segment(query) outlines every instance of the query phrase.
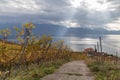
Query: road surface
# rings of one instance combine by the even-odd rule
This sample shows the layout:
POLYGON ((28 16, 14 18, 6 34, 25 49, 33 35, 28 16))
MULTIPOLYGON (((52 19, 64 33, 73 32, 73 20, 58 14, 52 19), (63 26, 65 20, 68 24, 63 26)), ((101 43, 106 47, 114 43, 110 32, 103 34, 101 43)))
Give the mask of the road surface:
POLYGON ((94 76, 92 74, 89 69, 84 62, 85 61, 73 61, 68 63, 67 63, 62 66, 52 74, 46 76, 39 80, 94 80, 94 76))

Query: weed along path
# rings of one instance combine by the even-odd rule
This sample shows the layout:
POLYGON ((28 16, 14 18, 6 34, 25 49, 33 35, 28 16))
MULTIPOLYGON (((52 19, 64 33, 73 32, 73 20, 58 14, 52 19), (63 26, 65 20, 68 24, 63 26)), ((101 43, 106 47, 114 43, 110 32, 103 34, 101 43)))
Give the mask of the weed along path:
POLYGON ((94 75, 93 77, 90 71, 84 62, 85 61, 73 61, 65 64, 57 70, 56 71, 55 73, 49 75, 44 77, 45 78, 39 79, 42 80, 94 80, 94 75))

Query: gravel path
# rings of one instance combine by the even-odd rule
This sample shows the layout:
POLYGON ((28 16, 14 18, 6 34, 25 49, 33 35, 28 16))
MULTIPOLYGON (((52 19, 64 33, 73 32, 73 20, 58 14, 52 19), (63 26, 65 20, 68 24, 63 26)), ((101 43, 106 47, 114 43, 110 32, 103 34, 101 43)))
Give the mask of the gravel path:
POLYGON ((85 61, 73 61, 65 64, 61 67, 54 73, 44 77, 45 78, 40 79, 43 80, 94 80, 94 78, 90 72, 88 68, 84 62, 85 61))

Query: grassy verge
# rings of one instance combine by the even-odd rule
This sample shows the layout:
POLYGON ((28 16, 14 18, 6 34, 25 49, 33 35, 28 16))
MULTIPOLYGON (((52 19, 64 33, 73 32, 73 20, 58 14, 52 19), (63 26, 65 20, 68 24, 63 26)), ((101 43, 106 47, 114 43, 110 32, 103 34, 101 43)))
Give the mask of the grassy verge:
POLYGON ((69 61, 67 60, 56 60, 58 61, 53 61, 47 62, 39 66, 35 64, 29 66, 29 69, 26 69, 22 68, 17 71, 17 76, 13 74, 16 72, 14 70, 11 75, 9 77, 8 76, 6 80, 41 80, 39 79, 47 75, 52 73, 57 69, 63 64, 69 61))
POLYGON ((96 60, 94 60, 94 62, 92 58, 91 60, 89 60, 88 66, 90 69, 95 75, 95 79, 98 80, 120 80, 120 63, 116 64, 114 64, 108 61, 103 61, 101 62, 100 60, 100 62, 96 60))

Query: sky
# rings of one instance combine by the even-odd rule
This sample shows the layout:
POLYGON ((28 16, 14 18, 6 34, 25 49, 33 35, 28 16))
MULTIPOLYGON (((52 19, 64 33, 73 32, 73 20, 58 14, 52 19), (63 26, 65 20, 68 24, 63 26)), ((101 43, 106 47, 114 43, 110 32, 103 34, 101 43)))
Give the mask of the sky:
POLYGON ((109 30, 120 30, 120 0, 0 0, 0 23, 20 23, 31 22, 41 24, 51 24, 63 26, 70 28, 72 27, 73 28, 82 27, 95 29, 93 28, 103 28, 109 30))

